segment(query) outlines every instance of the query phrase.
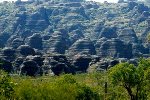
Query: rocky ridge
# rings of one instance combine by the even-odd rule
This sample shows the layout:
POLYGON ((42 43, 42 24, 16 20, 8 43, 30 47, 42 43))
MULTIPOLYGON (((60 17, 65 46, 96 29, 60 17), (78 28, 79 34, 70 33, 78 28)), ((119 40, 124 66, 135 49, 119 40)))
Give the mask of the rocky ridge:
POLYGON ((2 69, 6 69, 10 72, 16 72, 20 74, 25 74, 33 76, 38 74, 52 72, 58 76, 61 72, 70 73, 83 72, 87 72, 88 68, 93 64, 104 65, 108 65, 101 68, 104 69, 111 65, 110 63, 114 61, 119 62, 124 58, 127 62, 134 58, 134 61, 138 61, 136 59, 140 57, 149 57, 150 50, 150 46, 146 38, 149 34, 150 20, 150 8, 144 4, 140 2, 111 3, 99 3, 90 1, 76 0, 61 0, 57 1, 51 0, 44 1, 28 1, 26 2, 20 1, 9 3, 11 2, 6 2, 0 3, 0 8, 6 8, 0 11, 0 39, 1 55, 0 60, 5 64, 1 66, 2 69), (9 64, 8 70, 4 65, 9 64), (27 66, 32 65, 34 66, 27 66))

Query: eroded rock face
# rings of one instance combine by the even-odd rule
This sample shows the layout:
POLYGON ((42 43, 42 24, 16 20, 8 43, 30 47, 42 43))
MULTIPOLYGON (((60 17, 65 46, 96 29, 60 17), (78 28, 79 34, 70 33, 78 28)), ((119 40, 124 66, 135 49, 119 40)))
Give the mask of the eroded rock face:
POLYGON ((11 44, 11 48, 12 47, 15 49, 17 49, 19 46, 24 45, 24 42, 22 38, 17 38, 13 40, 11 44))
POLYGON ((0 69, 4 70, 5 71, 10 73, 14 71, 12 70, 14 70, 11 62, 6 60, 7 59, 2 59, 1 57, 0 62, 2 62, 1 66, 0 64, 0 69))
POLYGON ((87 3, 84 7, 87 9, 93 9, 91 8, 95 9, 98 9, 100 7, 95 3, 96 4, 92 3, 87 3))
POLYGON ((100 48, 102 44, 103 43, 108 40, 108 39, 104 37, 99 39, 98 39, 95 45, 96 51, 96 53, 99 53, 100 48))
POLYGON ((147 20, 148 19, 150 15, 149 11, 143 11, 143 13, 137 18, 137 22, 140 23, 147 20))
POLYGON ((43 48, 42 38, 40 34, 34 34, 30 37, 29 37, 27 42, 30 47, 40 50, 44 49, 43 48))
POLYGON ((49 23, 47 12, 45 8, 44 7, 40 7, 34 12, 26 13, 26 11, 23 11, 18 14, 16 14, 16 19, 17 17, 16 23, 14 28, 14 32, 15 30, 17 34, 18 32, 21 36, 22 34, 22 37, 30 36, 35 32, 40 32, 45 30, 50 24, 50 21, 49 23), (26 32, 26 30, 30 30, 33 32, 26 32))
POLYGON ((127 28, 120 30, 119 34, 118 32, 119 39, 125 42, 126 43, 137 43, 138 41, 138 39, 134 30, 130 28, 127 28))
POLYGON ((2 49, 2 54, 1 58, 3 58, 10 62, 15 60, 16 56, 16 50, 12 49, 14 48, 8 47, 6 47, 2 49))
POLYGON ((116 27, 107 27, 103 28, 99 36, 99 38, 100 38, 104 37, 109 39, 113 38, 117 38, 116 27))
MULTIPOLYGON (((81 23, 77 23, 73 24, 68 27, 68 31, 71 32, 78 29, 79 30, 84 30, 85 29, 85 25, 84 27, 81 23)), ((72 20, 73 18, 69 19, 67 20, 72 20)), ((77 19, 76 17, 75 19, 77 19)))
POLYGON ((146 6, 143 4, 138 4, 137 8, 138 6, 138 12, 142 14, 144 11, 148 11, 149 10, 148 6, 146 6))
POLYGON ((6 47, 2 49, 2 52, 3 56, 9 56, 7 57, 11 56, 14 56, 16 52, 15 50, 9 47, 6 47))
POLYGON ((101 32, 104 27, 104 21, 102 22, 98 22, 100 23, 96 24, 94 31, 97 32, 101 32))
POLYGON ((69 49, 68 52, 65 52, 69 55, 76 55, 80 54, 83 55, 81 54, 90 55, 95 55, 96 53, 94 45, 90 39, 84 38, 85 39, 80 39, 73 44, 69 49))
POLYGON ((72 65, 69 60, 68 60, 66 56, 62 55, 55 55, 51 57, 50 60, 49 64, 50 64, 52 72, 56 75, 60 75, 62 73, 73 73, 71 74, 75 73, 75 71, 72 65))
POLYGON ((109 68, 114 66, 118 64, 119 62, 119 60, 113 59, 114 60, 108 59, 102 59, 100 60, 94 64, 90 65, 87 71, 90 73, 96 71, 107 71, 109 68))
POLYGON ((139 57, 143 55, 144 54, 149 54, 149 49, 140 44, 136 44, 136 43, 132 45, 133 53, 134 57, 139 57))
POLYGON ((30 60, 28 61, 24 61, 22 65, 21 66, 21 70, 20 74, 25 75, 32 76, 36 76, 37 75, 39 71, 39 67, 37 63, 34 61, 30 60))
POLYGON ((35 32, 40 31, 42 31, 49 26, 49 20, 47 18, 46 9, 44 8, 40 8, 39 11, 30 15, 27 15, 26 20, 26 27, 29 29, 31 29, 35 31, 35 32))
POLYGON ((51 67, 51 69, 54 73, 56 75, 60 75, 62 73, 69 73, 68 69, 69 69, 67 65, 63 63, 59 63, 55 65, 56 66, 51 67))
POLYGON ((30 60, 35 61, 38 65, 39 66, 41 67, 44 63, 43 60, 44 62, 44 58, 38 55, 34 55, 36 56, 28 56, 27 55, 26 60, 30 60))
POLYGON ((10 35, 7 33, 1 33, 0 36, 0 48, 5 47, 5 43, 6 45, 8 38, 9 40, 10 35))
POLYGON ((75 2, 71 2, 73 3, 66 3, 65 6, 70 7, 81 7, 82 6, 81 3, 75 2))
POLYGON ((65 34, 64 34, 60 32, 54 32, 51 38, 49 39, 47 44, 44 45, 49 47, 45 47, 48 48, 48 51, 46 52, 59 54, 64 54, 66 49, 68 48, 69 44, 70 44, 68 39, 65 34))
POLYGON ((74 58, 73 64, 75 67, 76 72, 86 72, 89 66, 89 63, 93 60, 89 57, 80 56, 78 57, 75 59, 74 58))
POLYGON ((150 46, 147 40, 147 36, 150 32, 150 22, 149 18, 150 14, 150 8, 143 4, 136 2, 130 2, 131 0, 120 0, 118 4, 110 4, 106 1, 103 5, 96 2, 91 1, 77 0, 46 0, 42 0, 34 2, 34 0, 31 2, 9 3, 11 6, 9 7, 7 3, 3 3, 0 7, 5 8, 6 11, 0 10, 0 46, 1 50, 0 54, 0 58, 4 59, 9 66, 1 66, 10 72, 12 63, 15 71, 20 71, 20 68, 22 68, 22 73, 32 76, 36 75, 41 67, 45 70, 50 70, 56 75, 60 75, 61 73, 65 73, 86 72, 86 70, 89 66, 89 61, 91 65, 93 64, 97 64, 97 70, 101 69, 106 70, 108 66, 113 66, 119 62, 115 61, 100 61, 101 59, 105 59, 109 58, 113 59, 120 59, 124 62, 128 61, 128 59, 139 57, 144 57, 148 58, 150 51, 150 46), (90 62, 93 57, 96 57, 94 61, 90 62), (33 71, 31 66, 26 66, 29 64, 33 65, 33 71), (47 64, 42 60, 47 59, 47 64), (63 54, 61 55, 55 55, 57 54, 63 54))
POLYGON ((99 55, 102 57, 110 57, 117 58, 115 57, 120 58, 131 58, 132 56, 132 45, 130 44, 126 44, 122 41, 119 39, 112 39, 110 40, 105 41, 107 42, 102 43, 101 48, 100 46, 100 50, 98 54, 99 55))
POLYGON ((128 10, 132 10, 135 6, 137 6, 139 5, 135 2, 128 2, 128 7, 127 5, 128 10))
POLYGON ((35 53, 34 49, 27 45, 22 45, 17 48, 20 54, 24 56, 33 55, 35 55, 35 53))
POLYGON ((20 71, 21 64, 24 62, 24 58, 22 57, 18 57, 18 59, 17 57, 13 63, 15 65, 13 66, 16 73, 19 73, 20 71))
POLYGON ((70 34, 69 32, 71 44, 75 42, 79 39, 84 38, 83 32, 80 30, 76 30, 72 31, 70 34))
POLYGON ((7 42, 7 46, 9 47, 13 46, 12 45, 13 40, 19 38, 19 36, 15 35, 11 35, 10 38, 5 42, 7 42))

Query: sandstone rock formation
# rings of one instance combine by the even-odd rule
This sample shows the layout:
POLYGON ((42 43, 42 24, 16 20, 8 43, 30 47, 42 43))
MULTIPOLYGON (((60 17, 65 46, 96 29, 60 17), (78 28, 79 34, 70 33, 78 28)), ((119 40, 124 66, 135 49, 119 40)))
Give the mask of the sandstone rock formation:
POLYGON ((95 55, 96 53, 94 45, 91 40, 87 38, 82 38, 84 39, 80 39, 73 44, 69 49, 67 53, 69 54, 67 55, 73 55, 71 56, 80 54, 83 55, 81 54, 85 55, 83 54, 88 55, 95 55))

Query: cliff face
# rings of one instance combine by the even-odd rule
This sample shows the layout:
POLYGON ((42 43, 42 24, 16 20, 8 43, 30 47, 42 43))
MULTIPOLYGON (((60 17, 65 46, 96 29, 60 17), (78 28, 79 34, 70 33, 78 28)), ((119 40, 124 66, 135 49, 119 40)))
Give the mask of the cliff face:
MULTIPOLYGON (((110 56, 115 52, 117 52, 116 45, 120 45, 125 43, 128 45, 143 45, 141 49, 150 48, 146 46, 146 37, 149 32, 149 21, 148 19, 150 15, 150 10, 146 5, 139 3, 134 2, 113 4, 107 4, 109 3, 101 4, 100 3, 85 1, 87 2, 79 1, 67 1, 63 0, 58 1, 46 0, 48 1, 26 2, 4 3, 0 3, 0 7, 5 9, 0 10, 0 37, 1 45, 0 43, 1 48, 8 46, 15 48, 23 44, 27 44, 36 49, 44 50, 49 53, 66 54, 72 54, 76 55, 77 54, 82 54, 83 52, 87 52, 83 54, 94 55, 98 55, 101 53, 96 51, 96 46, 99 45, 99 49, 104 52, 103 45, 108 43, 105 41, 97 42, 102 38, 106 38, 108 41, 113 42, 112 39, 119 39, 120 43, 109 43, 109 47, 107 47, 114 50, 109 50, 109 54, 105 53, 106 56, 114 57, 114 55, 110 56), (87 42, 84 38, 88 38, 87 42), (12 38, 12 35, 16 36, 12 38), (39 34, 40 36, 35 35, 39 34)), ((135 48, 135 47, 127 49, 132 56, 132 52, 135 48)), ((129 56, 121 56, 127 58, 129 56)), ((123 49, 120 47, 119 51, 123 49)), ((119 55, 124 55, 123 53, 119 55)))
POLYGON ((33 55, 41 55, 45 57, 49 56, 49 54, 62 54, 67 56, 73 58, 80 56, 87 56, 85 57, 97 56, 101 58, 125 58, 129 59, 139 57, 149 57, 150 46, 146 39, 146 38, 150 31, 150 8, 142 3, 133 2, 110 4, 112 3, 100 3, 87 1, 77 0, 57 0, 59 1, 51 0, 46 0, 44 1, 16 2, 12 3, 6 2, 0 4, 0 48, 8 47, 12 50, 16 51, 15 55, 17 58, 20 54, 25 60, 24 56, 33 55))

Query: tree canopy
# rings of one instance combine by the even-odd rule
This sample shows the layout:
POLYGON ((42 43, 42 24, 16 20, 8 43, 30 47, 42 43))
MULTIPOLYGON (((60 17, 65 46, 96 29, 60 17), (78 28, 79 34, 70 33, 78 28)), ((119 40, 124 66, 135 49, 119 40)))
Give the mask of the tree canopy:
POLYGON ((137 66, 136 66, 132 64, 126 63, 122 63, 117 65, 109 70, 109 76, 111 80, 111 82, 112 84, 121 86, 127 91, 129 95, 131 100, 143 100, 147 99, 147 94, 145 94, 149 92, 147 92, 149 87, 148 84, 150 80, 150 60, 147 60, 141 59, 138 64, 137 66))

